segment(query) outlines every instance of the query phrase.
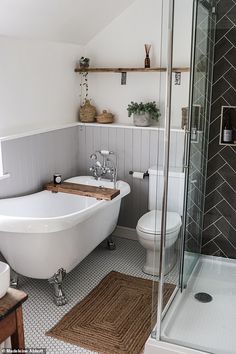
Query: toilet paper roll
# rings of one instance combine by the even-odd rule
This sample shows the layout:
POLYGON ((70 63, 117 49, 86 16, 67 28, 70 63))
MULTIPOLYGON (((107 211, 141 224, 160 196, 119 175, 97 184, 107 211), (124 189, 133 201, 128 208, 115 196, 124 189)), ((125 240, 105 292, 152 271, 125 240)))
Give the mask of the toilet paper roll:
POLYGON ((133 178, 140 179, 144 179, 144 173, 140 172, 133 172, 133 176, 132 174, 133 178))

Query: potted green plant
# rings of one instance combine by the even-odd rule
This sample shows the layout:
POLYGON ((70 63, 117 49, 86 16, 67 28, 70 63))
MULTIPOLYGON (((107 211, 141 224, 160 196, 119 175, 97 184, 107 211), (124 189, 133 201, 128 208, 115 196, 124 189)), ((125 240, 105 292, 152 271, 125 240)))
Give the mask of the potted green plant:
POLYGON ((132 114, 133 115, 133 119, 134 125, 139 126, 150 126, 151 124, 151 120, 153 120, 158 121, 158 120, 160 116, 160 111, 155 101, 144 103, 143 102, 139 103, 131 101, 131 103, 129 104, 127 109, 129 118, 132 114))

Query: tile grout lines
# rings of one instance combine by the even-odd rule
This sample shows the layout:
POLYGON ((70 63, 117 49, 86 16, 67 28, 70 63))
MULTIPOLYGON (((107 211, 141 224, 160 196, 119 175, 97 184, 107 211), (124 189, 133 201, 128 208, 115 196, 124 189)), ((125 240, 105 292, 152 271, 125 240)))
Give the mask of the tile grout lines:
POLYGON ((230 9, 216 22, 216 25, 223 19, 226 17, 227 17, 227 19, 231 21, 234 27, 234 23, 229 19, 227 15, 229 14, 227 13, 230 13, 233 9, 235 6, 235 2, 230 9))
POLYGON ((230 146, 219 145, 219 131, 221 115, 221 105, 229 106, 233 105, 236 94, 236 85, 233 80, 229 80, 232 70, 236 73, 236 68, 234 51, 236 50, 236 41, 234 34, 236 27, 236 1, 231 1, 227 9, 224 0, 219 0, 217 4, 217 11, 219 11, 219 5, 225 12, 217 21, 216 30, 217 40, 215 44, 215 48, 220 48, 220 54, 214 64, 214 70, 220 70, 221 76, 214 81, 213 88, 213 93, 215 98, 212 104, 212 114, 209 126, 212 138, 209 142, 208 161, 207 171, 208 175, 206 185, 206 195, 210 208, 205 211, 203 238, 203 252, 207 254, 236 258, 236 245, 235 241, 236 233, 235 225, 233 220, 236 220, 236 194, 235 190, 236 180, 236 175, 235 166, 233 160, 236 156, 236 149, 230 146), (212 178, 214 175, 219 178, 217 186, 212 186, 212 178), (225 86, 224 92, 219 85, 221 78, 225 86), (211 227, 214 227, 214 232, 218 235, 213 235, 211 227), (230 28, 222 27, 223 23, 230 28), (214 160, 218 155, 218 160, 214 160), (218 165, 214 165, 216 161, 218 165))

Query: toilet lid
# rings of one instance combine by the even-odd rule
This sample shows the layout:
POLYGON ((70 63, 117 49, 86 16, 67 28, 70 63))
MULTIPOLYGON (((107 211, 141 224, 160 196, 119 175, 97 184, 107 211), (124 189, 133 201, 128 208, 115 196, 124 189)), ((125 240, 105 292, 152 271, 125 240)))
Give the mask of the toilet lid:
MULTIPOLYGON (((158 235, 160 235, 161 231, 161 224, 162 212, 159 210, 152 210, 141 217, 138 222, 137 227, 140 231, 147 233, 158 235)), ((180 215, 178 213, 174 212, 167 212, 166 234, 169 234, 175 231, 180 228, 181 224, 182 224, 180 215)))

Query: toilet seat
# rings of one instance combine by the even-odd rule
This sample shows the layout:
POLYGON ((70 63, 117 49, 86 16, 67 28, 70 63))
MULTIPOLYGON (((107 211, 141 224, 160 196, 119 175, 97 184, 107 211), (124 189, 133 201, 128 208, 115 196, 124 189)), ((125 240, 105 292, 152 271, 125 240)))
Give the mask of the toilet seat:
MULTIPOLYGON (((142 235, 142 237, 148 238, 152 238, 157 237, 161 235, 161 226, 162 212, 159 210, 151 210, 151 211, 143 215, 139 220, 137 226, 137 230, 141 231, 142 235)), ((166 237, 169 238, 176 237, 175 232, 179 230, 182 224, 180 215, 178 213, 174 212, 167 212, 166 231, 166 237)))

